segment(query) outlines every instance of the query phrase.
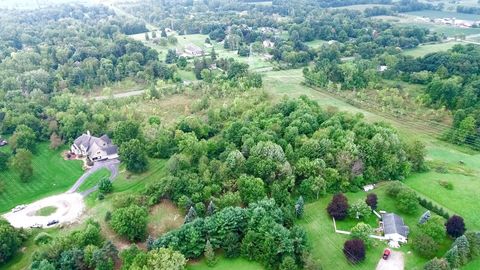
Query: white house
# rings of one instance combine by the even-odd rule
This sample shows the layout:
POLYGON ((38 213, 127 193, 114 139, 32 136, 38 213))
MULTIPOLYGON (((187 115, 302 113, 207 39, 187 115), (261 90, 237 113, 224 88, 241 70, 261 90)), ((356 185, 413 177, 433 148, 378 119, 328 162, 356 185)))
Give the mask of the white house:
POLYGON ((275 43, 270 40, 266 39, 268 40, 264 40, 263 43, 263 47, 266 48, 273 48, 275 45, 275 43))
POLYGON ((403 219, 399 216, 393 213, 382 213, 382 225, 385 239, 393 242, 400 243, 407 243, 408 236, 409 232, 409 228, 404 223, 403 219))
POLYGON ((71 147, 71 152, 79 156, 85 156, 93 161, 106 160, 114 159, 118 158, 118 147, 112 143, 111 139, 106 135, 101 136, 100 138, 92 136, 88 130, 87 133, 82 135, 75 140, 71 147))

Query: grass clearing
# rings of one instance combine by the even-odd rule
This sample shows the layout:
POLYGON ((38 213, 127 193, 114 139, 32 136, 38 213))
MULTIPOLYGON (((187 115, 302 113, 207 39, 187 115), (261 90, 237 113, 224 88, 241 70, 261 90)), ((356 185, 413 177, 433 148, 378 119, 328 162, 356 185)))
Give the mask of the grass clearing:
POLYGON ((461 42, 444 42, 446 43, 431 44, 421 45, 415 48, 406 50, 402 54, 407 55, 415 57, 422 57, 430 53, 433 53, 442 51, 446 51, 450 49, 454 46, 458 44, 461 44, 461 42))
POLYGON ((94 187, 95 186, 98 184, 101 179, 110 177, 111 174, 109 170, 105 168, 103 168, 93 173, 84 181, 80 187, 79 186, 78 192, 82 192, 94 187))
POLYGON ((184 222, 184 213, 181 213, 177 207, 170 201, 164 199, 161 203, 156 205, 150 209, 148 224, 148 230, 149 234, 155 238, 171 230, 176 229, 182 226, 184 222))
POLYGON ((462 20, 478 20, 480 16, 475 14, 469 14, 453 12, 446 11, 430 10, 423 10, 421 11, 415 11, 404 13, 406 14, 414 16, 432 18, 432 19, 437 18, 454 18, 462 20))
MULTIPOLYGON (((63 192, 69 189, 83 173, 81 161, 73 160, 65 160, 62 156, 63 150, 54 151, 49 148, 49 143, 39 143, 36 148, 36 152, 33 157, 32 161, 33 169, 33 176, 31 180, 25 183, 20 180, 18 174, 10 169, 0 172, 0 180, 4 185, 4 190, 0 195, 0 212, 6 212, 17 205, 30 203, 47 196, 63 192)), ((8 151, 8 147, 4 147, 1 151, 8 151)))
POLYGON ((49 206, 38 210, 35 214, 38 216, 49 216, 57 211, 58 208, 54 206, 49 206))
POLYGON ((193 262, 188 265, 186 269, 189 270, 233 270, 261 270, 265 269, 263 266, 256 262, 249 261, 243 258, 237 258, 231 259, 220 256, 217 263, 214 267, 210 267, 206 264, 205 259, 197 262, 193 262))

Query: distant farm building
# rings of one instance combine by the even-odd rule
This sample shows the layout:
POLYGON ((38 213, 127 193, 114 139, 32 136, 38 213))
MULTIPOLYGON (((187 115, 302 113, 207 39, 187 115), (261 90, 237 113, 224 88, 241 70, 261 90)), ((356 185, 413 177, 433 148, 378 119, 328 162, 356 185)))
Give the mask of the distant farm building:
POLYGON ((114 159, 118 158, 118 147, 114 145, 109 137, 105 135, 98 137, 91 136, 90 132, 87 131, 87 133, 82 135, 75 140, 71 147, 71 152, 78 156, 83 156, 93 161, 106 160, 114 159))
POLYGON ((179 54, 177 50, 177 54, 187 57, 193 57, 202 56, 204 53, 203 49, 196 45, 192 44, 189 44, 184 48, 183 53, 181 50, 179 54))

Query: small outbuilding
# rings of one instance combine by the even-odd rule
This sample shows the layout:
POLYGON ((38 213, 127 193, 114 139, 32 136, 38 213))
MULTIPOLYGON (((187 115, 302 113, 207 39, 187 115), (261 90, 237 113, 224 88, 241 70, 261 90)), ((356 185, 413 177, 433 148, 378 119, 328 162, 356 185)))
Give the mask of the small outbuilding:
POLYGON ((8 143, 5 139, 0 138, 0 147, 6 146, 8 143))
POLYGON ((400 243, 407 243, 408 236, 409 232, 409 227, 404 224, 403 218, 402 218, 396 214, 392 213, 382 213, 382 226, 384 234, 385 239, 393 242, 400 243))

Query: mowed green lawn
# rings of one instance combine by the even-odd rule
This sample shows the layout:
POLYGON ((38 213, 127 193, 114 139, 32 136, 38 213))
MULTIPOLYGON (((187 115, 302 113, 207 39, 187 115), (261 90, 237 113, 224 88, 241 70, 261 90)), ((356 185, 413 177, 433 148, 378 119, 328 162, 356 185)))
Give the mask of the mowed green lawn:
MULTIPOLYGON (((8 211, 17 205, 29 203, 47 196, 67 191, 83 173, 81 161, 74 161, 64 160, 61 154, 62 150, 56 151, 49 150, 49 143, 41 143, 37 145, 37 150, 32 160, 33 170, 33 177, 26 183, 20 181, 18 174, 12 170, 8 170, 0 172, 0 181, 4 183, 4 191, 0 193, 0 213, 8 211)), ((2 151, 7 151, 7 148, 3 148, 2 151)))
MULTIPOLYGON (((342 250, 344 242, 349 239, 348 235, 338 234, 334 232, 333 223, 326 210, 327 206, 331 199, 332 194, 313 203, 306 204, 305 211, 305 217, 297 223, 306 229, 308 238, 312 251, 312 255, 319 260, 324 269, 361 269, 370 270, 375 268, 382 255, 383 251, 387 246, 385 242, 377 240, 373 240, 374 246, 369 248, 367 252, 366 260, 358 265, 353 266, 346 260, 342 250)), ((377 194, 378 198, 378 210, 384 210, 388 212, 394 212, 402 216, 406 224, 410 227, 411 235, 415 235, 417 230, 416 225, 421 214, 426 210, 420 207, 413 215, 402 214, 396 207, 396 201, 385 194, 386 184, 382 182, 373 192, 377 194)), ((413 252, 410 243, 399 249, 404 252, 405 260, 405 269, 423 269, 423 265, 427 260, 418 256, 413 252)), ((350 204, 360 199, 365 200, 367 192, 350 193, 346 194, 350 204)), ((357 224, 348 218, 346 221, 337 221, 337 228, 346 229, 351 226, 357 224)), ((447 250, 451 243, 449 239, 442 243, 438 256, 441 256, 447 250)))
POLYGON ((198 262, 191 263, 187 266, 187 270, 261 270, 266 269, 256 262, 249 261, 243 258, 228 259, 221 256, 217 263, 214 267, 209 267, 206 263, 204 259, 198 262))
POLYGON ((446 51, 450 49, 454 46, 458 44, 461 44, 461 42, 445 42, 447 43, 429 44, 425 45, 421 45, 413 49, 409 49, 404 51, 403 54, 415 57, 422 57, 430 53, 440 52, 441 51, 446 51))
POLYGON ((104 168, 101 169, 93 173, 84 181, 80 187, 79 186, 78 192, 82 192, 94 187, 95 186, 99 183, 101 179, 110 177, 110 172, 108 169, 104 168))
POLYGON ((461 152, 456 150, 433 145, 428 148, 428 153, 427 158, 434 161, 429 172, 425 173, 412 175, 404 182, 409 186, 425 196, 430 198, 450 211, 464 217, 468 229, 475 230, 480 230, 480 217, 479 213, 480 205, 478 201, 480 190, 480 154, 476 153, 461 152), (441 181, 447 181, 453 184, 453 190, 449 190, 442 187, 439 183, 441 181), (441 167, 448 168, 448 173, 440 173, 436 171, 436 167, 441 167))

